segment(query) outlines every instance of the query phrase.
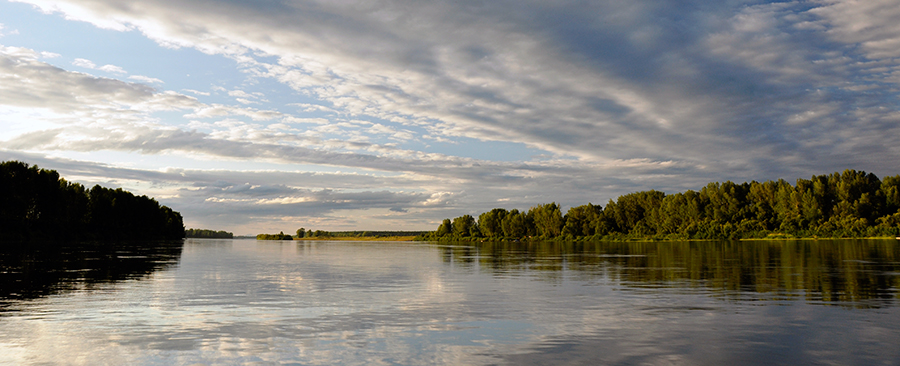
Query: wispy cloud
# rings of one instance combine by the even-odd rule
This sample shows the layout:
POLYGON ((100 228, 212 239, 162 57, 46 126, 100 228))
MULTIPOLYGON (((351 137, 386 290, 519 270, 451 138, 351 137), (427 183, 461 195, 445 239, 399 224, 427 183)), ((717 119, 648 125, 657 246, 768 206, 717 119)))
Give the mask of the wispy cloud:
POLYGON ((7 35, 18 35, 19 31, 15 29, 11 30, 5 30, 5 26, 1 23, 0 24, 0 38, 1 38, 7 35))
POLYGON ((158 78, 154 78, 146 76, 138 75, 133 75, 128 77, 128 79, 150 84, 163 84, 164 82, 158 78))
POLYGON ((72 65, 74 66, 88 69, 104 71, 104 72, 116 74, 128 74, 125 70, 118 66, 108 64, 99 67, 93 62, 89 60, 81 58, 77 58, 72 61, 72 65))

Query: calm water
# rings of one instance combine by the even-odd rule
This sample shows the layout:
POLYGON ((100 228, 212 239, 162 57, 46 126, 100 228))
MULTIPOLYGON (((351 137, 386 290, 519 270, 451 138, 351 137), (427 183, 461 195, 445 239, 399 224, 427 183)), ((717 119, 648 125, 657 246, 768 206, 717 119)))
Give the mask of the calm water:
POLYGON ((561 244, 557 243, 445 244, 385 242, 279 242, 247 240, 187 240, 183 246, 162 243, 151 248, 105 246, 82 250, 23 252, 0 256, 0 364, 80 365, 173 364, 229 365, 436 364, 713 365, 772 364, 900 365, 900 245, 898 241, 814 241, 561 244))

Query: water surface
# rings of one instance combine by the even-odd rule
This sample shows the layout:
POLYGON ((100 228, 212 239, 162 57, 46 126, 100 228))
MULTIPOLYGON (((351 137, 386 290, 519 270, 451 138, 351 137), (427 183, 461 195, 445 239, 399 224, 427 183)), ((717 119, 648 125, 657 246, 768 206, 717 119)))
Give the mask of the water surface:
POLYGON ((96 365, 245 364, 265 365, 372 364, 555 364, 666 365, 773 364, 900 365, 900 250, 895 240, 624 243, 507 243, 313 242, 189 239, 183 245, 103 246, 88 250, 26 251, 0 256, 0 364, 96 365))

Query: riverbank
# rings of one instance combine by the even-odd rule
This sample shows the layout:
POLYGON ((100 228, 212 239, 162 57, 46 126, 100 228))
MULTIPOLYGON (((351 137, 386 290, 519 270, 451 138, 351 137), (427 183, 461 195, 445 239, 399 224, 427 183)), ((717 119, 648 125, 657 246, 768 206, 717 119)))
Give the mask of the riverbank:
POLYGON ((292 240, 305 241, 414 241, 417 236, 364 236, 360 237, 316 237, 296 238, 292 240))

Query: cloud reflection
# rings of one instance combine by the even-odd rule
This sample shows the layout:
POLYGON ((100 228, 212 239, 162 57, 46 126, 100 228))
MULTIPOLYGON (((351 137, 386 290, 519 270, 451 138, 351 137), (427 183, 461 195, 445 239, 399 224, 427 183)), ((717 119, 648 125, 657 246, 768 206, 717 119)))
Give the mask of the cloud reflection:
POLYGON ((525 243, 502 245, 346 242, 286 242, 188 239, 178 267, 139 281, 125 281, 105 289, 67 293, 19 306, 19 312, 1 314, 0 361, 26 360, 35 363, 95 364, 98 359, 136 364, 194 364, 277 363, 288 364, 492 364, 605 363, 743 364, 804 362, 821 363, 875 363, 900 356, 890 345, 898 342, 897 297, 882 298, 877 282, 855 295, 837 296, 825 302, 820 280, 838 277, 831 285, 863 286, 867 277, 893 279, 898 265, 896 247, 878 241, 746 243, 738 248, 718 243, 610 243, 601 247, 559 243, 525 243), (758 276, 734 286, 719 283, 717 269, 732 273, 740 266, 739 277, 758 276), (804 277, 819 273, 819 279, 794 281, 794 272, 804 277), (733 263, 735 267, 708 265, 708 261, 733 263))

